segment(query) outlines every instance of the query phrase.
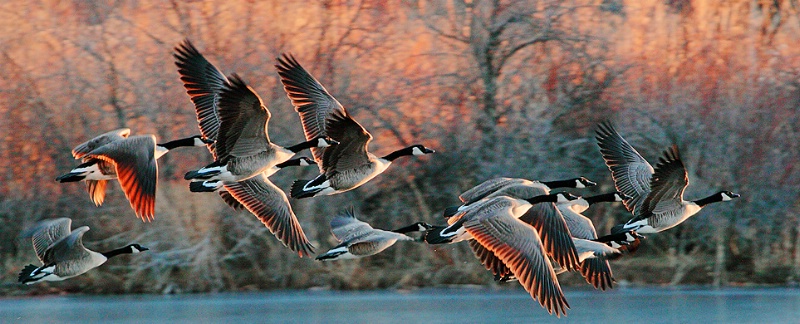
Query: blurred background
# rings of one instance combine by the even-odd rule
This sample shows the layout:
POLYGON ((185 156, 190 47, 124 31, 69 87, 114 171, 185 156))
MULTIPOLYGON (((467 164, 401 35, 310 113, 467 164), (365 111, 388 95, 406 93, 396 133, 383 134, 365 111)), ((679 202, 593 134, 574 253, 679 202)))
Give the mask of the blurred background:
MULTIPOLYGON (((743 194, 731 203, 711 205, 679 227, 649 237, 637 253, 611 263, 617 281, 640 285, 710 284, 717 286, 756 284, 795 285, 800 279, 800 221, 795 210, 800 207, 799 128, 800 78, 800 0, 667 0, 513 1, 509 0, 369 1, 39 1, 2 1, 0 5, 0 242, 0 287, 6 293, 31 294, 66 292, 109 293, 137 292, 166 293, 320 287, 338 289, 404 288, 449 285, 497 285, 464 243, 439 247, 403 242, 374 257, 326 264, 298 256, 285 247, 248 211, 235 212, 213 194, 191 194, 182 174, 212 161, 205 148, 181 148, 161 159, 155 221, 147 224, 136 218, 118 185, 112 183, 104 206, 94 207, 82 183, 55 183, 54 178, 76 166, 69 149, 95 135, 126 126, 135 134, 155 134, 161 142, 199 133, 193 107, 179 79, 172 57, 173 47, 186 37, 224 73, 237 72, 258 92, 271 111, 270 138, 278 144, 295 144, 303 139, 300 121, 283 90, 273 64, 282 52, 290 52, 376 137, 369 149, 379 155, 417 142, 437 150, 437 154, 399 160, 384 174, 356 190, 335 196, 290 201, 318 254, 337 244, 328 231, 331 216, 352 205, 360 218, 381 229, 396 228, 418 220, 440 224, 442 208, 459 203, 457 194, 487 179, 500 176, 553 180, 584 176, 600 184, 574 193, 586 195, 614 191, 613 183, 593 137, 596 123, 608 119, 653 165, 668 146, 677 143, 690 174, 686 199, 698 199, 722 189, 743 194), (70 216, 74 226, 91 226, 83 241, 92 250, 107 250, 135 241, 152 249, 146 253, 112 259, 107 265, 65 282, 24 287, 16 284, 17 273, 27 263, 37 263, 30 241, 17 238, 20 232, 40 219, 70 216)), ((631 217, 620 204, 604 204, 587 210, 601 234, 631 217)), ((281 171, 271 179, 286 191, 294 179, 314 177, 316 167, 281 171)), ((559 277, 564 286, 588 286, 578 274, 559 277)))

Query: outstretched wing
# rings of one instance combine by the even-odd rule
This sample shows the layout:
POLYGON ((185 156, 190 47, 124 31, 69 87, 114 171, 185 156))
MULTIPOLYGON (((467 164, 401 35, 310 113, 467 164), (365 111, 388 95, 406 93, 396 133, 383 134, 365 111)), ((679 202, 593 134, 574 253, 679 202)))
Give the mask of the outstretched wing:
MULTIPOLYGON (((182 43, 176 46, 174 56, 176 65, 187 93, 195 105, 198 124, 201 133, 205 138, 216 141, 219 131, 220 123, 218 111, 219 94, 223 86, 227 83, 227 79, 221 71, 207 60, 193 45, 189 40, 185 39, 182 43)), ((207 145, 209 150, 216 160, 215 142, 207 145)))
POLYGON ((639 208, 650 191, 650 179, 654 171, 652 166, 619 134, 611 123, 607 121, 598 125, 596 137, 600 151, 607 166, 611 172, 617 190, 632 198, 623 202, 625 206, 629 211, 634 212, 636 208, 639 208))
POLYGON ((72 154, 75 159, 80 159, 93 150, 101 146, 105 145, 114 141, 120 140, 128 137, 130 133, 130 128, 122 128, 120 129, 114 130, 100 135, 93 138, 86 142, 82 143, 77 146, 72 150, 72 154))
POLYGON ((314 248, 305 235, 296 216, 293 212, 285 194, 264 176, 260 174, 252 178, 238 182, 224 185, 228 192, 263 223, 283 244, 302 256, 307 256, 313 253, 314 248))
POLYGON ((224 161, 230 156, 242 157, 256 154, 266 149, 270 143, 267 128, 270 117, 270 113, 258 95, 237 74, 232 74, 229 80, 229 84, 223 87, 220 92, 219 105, 220 126, 216 144, 217 160, 224 161))
POLYGON ((686 169, 681 159, 676 145, 672 145, 659 160, 657 164, 652 178, 651 185, 652 189, 644 201, 640 210, 636 210, 635 216, 629 223, 644 219, 652 216, 655 214, 662 214, 679 209, 681 206, 684 192, 689 183, 686 169))
POLYGON ((156 143, 154 135, 139 135, 105 145, 89 153, 88 156, 109 162, 114 164, 118 179, 125 195, 129 201, 137 216, 144 221, 152 221, 154 217, 157 176, 158 169, 154 154, 156 143))
POLYGON ((569 306, 564 296, 553 269, 545 252, 538 235, 534 228, 504 213, 500 213, 495 217, 476 219, 465 222, 465 229, 483 246, 494 253, 513 273, 525 289, 536 300, 550 313, 554 313, 558 316, 565 314, 569 306))
POLYGON ((67 218, 59 218, 55 219, 42 221, 22 233, 21 237, 30 237, 32 240, 33 246, 39 260, 45 263, 44 256, 46 250, 56 242, 68 236, 71 231, 71 219, 67 218))
POLYGON ((340 144, 327 147, 323 154, 322 165, 322 171, 327 174, 354 169, 369 163, 369 156, 366 148, 373 137, 363 127, 344 111, 336 110, 331 113, 327 123, 327 132, 329 137, 339 142, 340 144))
POLYGON ((355 216, 353 208, 351 207, 344 210, 332 218, 330 223, 331 231, 335 238, 340 242, 346 241, 355 237, 363 235, 375 231, 368 223, 358 220, 355 216))
MULTIPOLYGON (((328 136, 326 129, 326 120, 333 111, 345 111, 343 106, 308 72, 301 66, 291 54, 284 53, 278 60, 276 67, 283 83, 284 89, 300 117, 307 141, 320 136, 328 136)), ((322 165, 324 148, 310 148, 315 159, 321 169, 322 165)))

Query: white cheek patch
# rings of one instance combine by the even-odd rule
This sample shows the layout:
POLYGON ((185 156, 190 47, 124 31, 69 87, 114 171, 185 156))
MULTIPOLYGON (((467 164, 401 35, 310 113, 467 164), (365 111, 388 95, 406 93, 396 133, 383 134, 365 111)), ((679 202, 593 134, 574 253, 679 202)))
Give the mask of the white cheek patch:
POLYGON ((618 194, 614 194, 614 201, 619 202, 623 201, 622 196, 621 198, 618 194))
POLYGON ((206 144, 199 138, 195 137, 194 140, 194 146, 206 146, 206 144))
POLYGON ((566 203, 570 201, 565 195, 561 194, 557 194, 557 203, 566 203))
POLYGON ((725 193, 723 193, 721 195, 722 197, 722 201, 729 201, 733 199, 725 193))
POLYGON ((576 185, 575 188, 586 188, 586 186, 579 180, 574 180, 576 181, 576 185))
POLYGON ((299 166, 300 165, 301 166, 308 166, 310 165, 307 160, 303 159, 302 160, 301 158, 299 166))
POLYGON ((420 150, 419 147, 413 147, 412 152, 413 155, 417 156, 421 155, 424 155, 425 153, 420 150))

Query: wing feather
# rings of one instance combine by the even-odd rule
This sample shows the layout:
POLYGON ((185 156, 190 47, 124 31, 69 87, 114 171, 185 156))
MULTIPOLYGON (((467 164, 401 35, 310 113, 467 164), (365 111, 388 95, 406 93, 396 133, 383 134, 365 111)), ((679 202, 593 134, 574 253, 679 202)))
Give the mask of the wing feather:
POLYGON ((262 174, 252 178, 231 184, 226 184, 225 187, 231 195, 253 214, 286 246, 298 253, 299 256, 309 256, 315 249, 307 238, 296 216, 292 210, 286 195, 262 174))
POLYGON ((652 166, 621 136, 610 122, 606 121, 598 125, 596 136, 597 142, 604 160, 612 175, 616 189, 632 198, 623 202, 626 208, 632 212, 641 205, 648 194, 650 190, 650 179, 654 171, 652 166))

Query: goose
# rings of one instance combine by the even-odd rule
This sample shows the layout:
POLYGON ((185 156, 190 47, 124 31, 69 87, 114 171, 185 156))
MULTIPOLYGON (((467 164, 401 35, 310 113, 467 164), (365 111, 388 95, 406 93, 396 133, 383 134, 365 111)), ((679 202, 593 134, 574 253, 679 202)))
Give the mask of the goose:
MULTIPOLYGON (((623 253, 635 251, 639 244, 639 239, 644 237, 633 231, 623 232, 619 234, 608 235, 598 238, 595 228, 591 220, 580 213, 586 210, 589 206, 599 202, 609 202, 622 201, 630 198, 619 192, 610 193, 592 196, 556 203, 555 205, 567 224, 573 243, 578 254, 578 260, 580 264, 579 270, 584 278, 597 289, 605 290, 612 287, 613 275, 607 260, 616 258, 623 253)), ((503 282, 516 280, 508 269, 490 259, 494 257, 489 253, 473 248, 474 251, 483 262, 493 266, 490 270, 494 272, 495 280, 503 282)), ((560 274, 568 270, 555 262, 553 264, 556 274, 560 274)))
POLYGON ((681 159, 677 146, 673 145, 666 150, 654 169, 617 131, 611 122, 606 121, 598 125, 596 137, 602 156, 611 173, 617 190, 633 198, 624 201, 627 209, 633 213, 634 217, 624 224, 620 224, 612 228, 613 234, 635 229, 639 234, 655 233, 667 230, 680 224, 709 204, 717 202, 728 201, 741 196, 730 191, 721 191, 702 199, 691 201, 684 200, 683 194, 689 183, 686 169, 681 159))
MULTIPOLYGON (((176 47, 174 56, 185 88, 195 105, 200 130, 203 135, 216 141, 209 149, 216 161, 205 168, 187 173, 185 179, 200 180, 190 184, 190 190, 195 192, 218 191, 225 202, 235 209, 244 208, 251 212, 285 245, 302 256, 310 256, 314 248, 305 235, 284 193, 267 178, 282 168, 294 164, 290 158, 302 149, 324 147, 338 143, 324 136, 317 137, 286 149, 270 142, 267 127, 271 114, 254 90, 248 86, 234 73, 227 79, 216 67, 206 60, 187 39, 176 47)), ((297 159, 296 165, 310 164, 307 159, 297 159)))
POLYGON ((71 218, 58 218, 41 222, 27 231, 22 236, 32 237, 33 246, 37 256, 43 266, 28 265, 19 272, 18 282, 28 285, 43 281, 60 281, 80 275, 105 263, 108 259, 123 254, 133 254, 149 250, 138 244, 130 244, 118 249, 100 253, 85 248, 82 242, 83 235, 89 230, 89 226, 83 226, 71 231, 71 218))
MULTIPOLYGON (((463 230, 467 236, 471 237, 470 245, 482 247, 476 254, 484 265, 490 270, 492 265, 485 263, 479 254, 482 250, 492 255, 491 259, 507 268, 519 281, 523 288, 551 314, 558 316, 565 314, 569 306, 564 296, 542 241, 541 237, 547 233, 519 219, 534 205, 544 202, 557 202, 576 198, 568 193, 553 194, 523 199, 519 199, 501 195, 485 199, 452 217, 453 222, 446 229, 450 231, 463 230)), ((424 238, 428 241, 428 232, 424 238)), ((571 246, 572 241, 568 240, 571 246)))
POLYGON ((283 54, 276 66, 286 93, 291 100, 300 117, 304 132, 307 139, 326 135, 341 143, 323 150, 312 148, 312 153, 320 168, 320 175, 312 180, 298 180, 293 183, 290 193, 292 197, 298 199, 324 195, 333 195, 357 188, 385 171, 394 160, 402 156, 419 156, 436 152, 422 145, 416 144, 393 152, 382 157, 378 157, 368 151, 368 146, 373 137, 362 125, 357 122, 333 96, 289 54, 283 54))
POLYGON ((398 241, 411 241, 416 239, 404 234, 412 232, 421 232, 427 230, 431 226, 423 222, 418 222, 402 228, 390 231, 375 229, 367 223, 357 219, 352 208, 343 211, 333 218, 330 223, 331 231, 335 238, 339 241, 338 245, 326 252, 317 256, 315 260, 324 261, 328 261, 360 258, 377 254, 393 245, 398 241))
MULTIPOLYGON (((447 207, 443 213, 444 218, 448 218, 467 207, 469 205, 506 188, 517 186, 531 187, 531 190, 540 189, 534 193, 545 195, 549 194, 551 189, 558 188, 583 188, 595 186, 596 183, 584 177, 573 178, 571 179, 551 181, 539 181, 516 178, 499 177, 484 181, 484 182, 462 193, 459 197, 463 204, 460 206, 455 206, 447 207)), ((530 192, 526 192, 523 194, 530 194, 530 192)))
MULTIPOLYGON (((618 258, 625 253, 631 253, 638 249, 641 241, 644 237, 634 231, 628 231, 609 235, 594 239, 582 239, 574 237, 572 239, 578 253, 582 276, 597 289, 603 290, 610 288, 614 279, 607 261, 618 258), (593 261, 598 261, 598 265, 590 265, 593 261)), ((487 268, 493 272, 495 281, 504 282, 517 280, 511 271, 501 263, 497 262, 497 257, 489 251, 478 249, 473 249, 477 256, 487 268)), ((552 261, 554 270, 557 276, 569 270, 552 261)))
MULTIPOLYGON (((541 202, 534 204, 519 218, 523 222, 532 226, 539 232, 546 252, 560 264, 569 269, 576 269, 578 264, 576 252, 570 236, 568 227, 559 211, 553 203, 553 199, 559 199, 566 201, 578 198, 568 193, 562 193, 562 196, 552 195, 548 196, 549 192, 538 185, 533 185, 529 182, 523 181, 504 186, 487 195, 480 200, 474 202, 468 201, 468 205, 461 210, 457 215, 482 204, 488 199, 500 196, 506 196, 517 199, 523 199, 533 197, 541 202)), ((454 216, 447 219, 449 226, 434 226, 424 234, 424 240, 429 244, 436 244, 453 243, 465 240, 470 240, 471 236, 458 224, 458 218, 454 216)), ((483 247, 470 241, 470 246, 476 255, 487 253, 483 251, 483 247)), ((462 194, 462 198, 475 196, 462 194)), ((493 268, 487 265, 490 270, 497 272, 493 268)))
POLYGON ((219 92, 218 110, 220 125, 215 145, 216 160, 212 163, 203 168, 189 172, 183 177, 187 180, 200 181, 218 181, 233 182, 245 180, 272 169, 278 164, 286 161, 299 151, 313 147, 326 147, 339 143, 326 137, 320 137, 286 148, 271 143, 268 134, 267 127, 271 114, 255 91, 246 84, 235 72, 219 92))
MULTIPOLYGON (((217 158, 215 142, 219 132, 220 120, 218 112, 219 98, 222 87, 229 81, 220 70, 206 59, 188 39, 184 39, 181 43, 176 46, 173 56, 181 79, 191 100, 193 101, 200 131, 205 138, 212 140, 207 146, 213 158, 217 158)), ((217 192, 226 203, 235 210, 241 210, 245 207, 228 193, 222 181, 210 181, 196 182, 192 181, 190 185, 190 192, 217 192)), ((268 177, 284 167, 293 166, 301 166, 316 165, 314 161, 304 157, 280 163, 265 171, 268 177)))
POLYGON ((161 144, 156 144, 155 136, 151 135, 130 136, 130 129, 122 128, 102 134, 75 147, 71 152, 75 159, 82 159, 83 163, 67 173, 55 178, 62 183, 69 182, 86 181, 88 191, 93 202, 99 207, 104 202, 107 183, 108 180, 118 179, 123 190, 137 216, 144 221, 152 221, 154 217, 155 195, 157 180, 157 165, 156 160, 174 148, 186 146, 205 146, 209 141, 198 135, 176 140, 161 144))

